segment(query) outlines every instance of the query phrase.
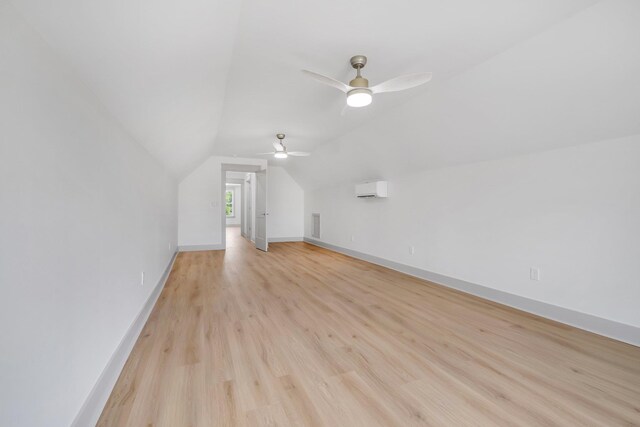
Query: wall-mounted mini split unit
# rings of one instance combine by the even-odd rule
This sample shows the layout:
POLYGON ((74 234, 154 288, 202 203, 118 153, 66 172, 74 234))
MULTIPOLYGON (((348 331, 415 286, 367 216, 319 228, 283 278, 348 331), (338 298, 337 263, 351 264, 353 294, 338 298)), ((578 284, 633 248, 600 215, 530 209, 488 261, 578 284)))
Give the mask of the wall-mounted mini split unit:
POLYGON ((375 181, 373 182, 368 182, 356 185, 355 189, 355 193, 356 197, 361 198, 387 198, 387 181, 375 181))

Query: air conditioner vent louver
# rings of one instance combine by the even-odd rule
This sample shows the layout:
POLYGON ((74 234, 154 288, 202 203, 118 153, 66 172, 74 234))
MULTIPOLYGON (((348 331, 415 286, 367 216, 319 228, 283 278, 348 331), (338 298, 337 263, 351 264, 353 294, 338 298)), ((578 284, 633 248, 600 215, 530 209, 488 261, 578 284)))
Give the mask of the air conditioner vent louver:
POLYGON ((373 182, 368 182, 356 185, 355 189, 355 193, 356 197, 361 198, 387 198, 387 181, 375 181, 373 182))
POLYGON ((312 216, 312 237, 315 238, 320 238, 320 214, 318 213, 313 213, 312 216))

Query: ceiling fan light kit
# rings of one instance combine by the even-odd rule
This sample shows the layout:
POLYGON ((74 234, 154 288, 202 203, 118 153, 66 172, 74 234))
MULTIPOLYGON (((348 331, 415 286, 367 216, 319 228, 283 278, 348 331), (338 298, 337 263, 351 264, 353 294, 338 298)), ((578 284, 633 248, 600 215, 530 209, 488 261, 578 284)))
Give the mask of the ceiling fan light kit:
POLYGON ((361 75, 361 71, 367 63, 367 57, 363 55, 357 55, 350 58, 350 63, 357 73, 356 77, 347 84, 326 76, 306 70, 301 70, 307 75, 322 83, 333 87, 341 91, 346 94, 346 101, 348 106, 357 108, 366 106, 371 104, 374 94, 400 91, 412 88, 426 83, 431 80, 432 73, 417 73, 401 76, 391 79, 372 87, 369 87, 369 81, 361 75))
POLYGON ((295 151, 289 152, 285 146, 283 141, 285 137, 285 134, 279 133, 275 135, 278 141, 274 141, 273 145, 275 149, 275 152, 262 153, 258 153, 258 155, 273 155, 277 159, 285 159, 291 156, 308 156, 311 154, 307 152, 301 152, 295 151))
POLYGON ((372 101, 372 94, 370 90, 365 88, 360 89, 353 89, 347 93, 347 104, 351 107, 361 107, 368 106, 372 101))

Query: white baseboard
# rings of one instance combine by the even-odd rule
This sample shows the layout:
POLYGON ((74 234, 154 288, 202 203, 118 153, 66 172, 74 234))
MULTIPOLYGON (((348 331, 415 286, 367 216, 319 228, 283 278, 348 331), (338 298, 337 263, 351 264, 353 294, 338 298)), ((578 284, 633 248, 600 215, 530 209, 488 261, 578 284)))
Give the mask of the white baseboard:
POLYGON ((268 240, 269 243, 288 242, 299 242, 303 241, 303 237, 278 237, 272 238, 274 237, 269 237, 268 240))
POLYGON ((177 251, 173 256, 159 281, 136 318, 131 325, 110 359, 107 364, 73 422, 71 427, 78 427, 95 426, 123 368, 166 282, 170 273, 177 255, 177 251))
POLYGON ((542 302, 444 275, 399 263, 346 248, 305 237, 305 242, 394 270, 486 299, 543 317, 640 347, 640 328, 626 324, 542 302))
POLYGON ((221 244, 213 244, 211 245, 182 245, 178 247, 179 252, 204 251, 215 250, 223 250, 226 248, 221 244))

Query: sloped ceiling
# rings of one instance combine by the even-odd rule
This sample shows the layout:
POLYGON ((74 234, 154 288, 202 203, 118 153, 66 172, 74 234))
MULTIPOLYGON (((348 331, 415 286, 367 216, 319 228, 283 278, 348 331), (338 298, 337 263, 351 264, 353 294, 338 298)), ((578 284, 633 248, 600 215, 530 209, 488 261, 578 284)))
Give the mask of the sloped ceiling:
POLYGON ((433 71, 437 83, 514 45, 593 2, 580 0, 564 1, 459 0, 337 1, 244 0, 228 85, 228 92, 215 149, 219 153, 247 156, 270 150, 276 131, 287 133, 288 146, 294 150, 311 150, 384 113, 426 90, 421 88, 406 92, 380 95, 370 107, 361 110, 350 109, 344 117, 340 113, 346 101, 343 94, 309 79, 299 70, 310 69, 347 82, 355 76, 354 71, 349 64, 349 58, 356 54, 367 54, 369 61, 363 72, 372 84, 406 73, 422 71, 433 71))
POLYGON ((110 113, 153 155, 176 175, 184 175, 210 154, 218 131, 241 4, 233 0, 22 0, 13 2, 15 6, 54 49, 68 61, 78 75, 98 97, 110 113))
POLYGON ((372 0, 303 2, 299 1, 167 0, 96 1, 76 0, 21 0, 13 3, 50 45, 72 64, 78 75, 96 93, 106 107, 150 153, 181 178, 211 154, 248 157, 269 150, 276 132, 286 132, 289 149, 313 151, 313 157, 280 161, 306 189, 338 181, 396 173, 410 168, 433 167, 600 139, 620 133, 638 132, 638 68, 638 2, 631 0, 447 0, 372 0), (345 96, 304 77, 299 69, 310 69, 346 81, 352 77, 348 57, 361 53, 370 57, 364 74, 373 84, 400 74, 418 71, 434 71, 433 83, 411 91, 377 96, 372 106, 340 115, 345 96))
POLYGON ((385 179, 412 171, 485 160, 640 134, 640 25, 640 1, 606 1, 597 4, 476 66, 470 68, 416 96, 404 104, 317 148, 312 157, 297 159, 287 164, 288 170, 304 188, 309 189, 345 182, 355 182, 372 179, 385 179))

